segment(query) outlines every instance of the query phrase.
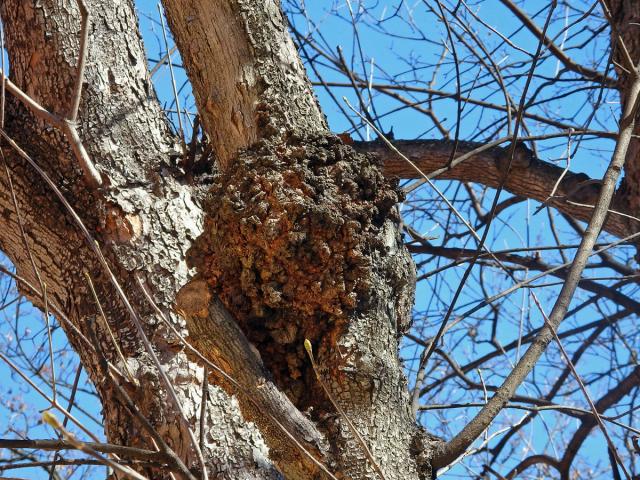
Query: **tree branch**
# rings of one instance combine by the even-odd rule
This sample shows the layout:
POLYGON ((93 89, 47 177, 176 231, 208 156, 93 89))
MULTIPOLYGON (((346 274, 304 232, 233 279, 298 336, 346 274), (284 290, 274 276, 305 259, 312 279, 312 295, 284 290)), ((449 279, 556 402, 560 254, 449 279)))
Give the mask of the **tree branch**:
POLYGON ((548 37, 544 34, 531 18, 510 0, 501 0, 501 3, 512 12, 533 35, 538 39, 542 41, 552 54, 562 62, 566 69, 577 73, 588 79, 602 83, 609 87, 615 87, 617 84, 617 79, 606 76, 602 73, 579 64, 572 59, 548 37))
MULTIPOLYGON (((56 185, 65 185, 65 196, 100 245, 120 283, 126 288, 134 282, 132 271, 143 270, 155 300, 167 311, 179 287, 187 281, 188 271, 184 264, 186 251, 199 230, 202 213, 191 188, 175 178, 170 167, 175 142, 150 85, 133 2, 108 3, 91 0, 87 4, 94 20, 89 31, 88 54, 77 125, 88 153, 100 170, 110 172, 108 186, 89 193, 71 161, 66 141, 13 95, 7 96, 7 138, 15 139, 56 185)), ((87 318, 97 313, 81 275, 84 270, 99 271, 92 247, 82 243, 76 226, 32 167, 12 156, 9 160, 19 205, 30 226, 29 237, 50 298, 71 320, 62 324, 103 400, 105 428, 112 443, 146 447, 152 442, 129 415, 123 415, 121 404, 114 404, 110 382, 99 382, 96 352, 80 341, 87 331, 87 318)), ((57 0, 34 3, 7 1, 0 3, 0 14, 7 29, 7 45, 10 58, 12 83, 49 112, 67 112, 74 90, 78 44, 79 11, 57 0)), ((227 470, 242 478, 274 478, 278 475, 256 426, 243 420, 236 402, 222 390, 211 387, 207 411, 206 462, 211 471, 227 470)), ((133 331, 128 317, 105 276, 94 278, 96 289, 125 358, 142 387, 130 384, 132 397, 157 431, 167 438, 187 464, 192 464, 193 454, 184 428, 162 390, 148 387, 149 375, 159 374, 133 331)), ((127 288, 128 299, 145 322, 146 333, 176 389, 181 404, 199 401, 200 389, 195 379, 200 367, 146 321, 150 308, 139 291, 127 288)), ((0 180, 0 209, 6 214, 0 218, 0 247, 29 281, 33 279, 19 241, 7 186, 0 180)), ((114 351, 104 352, 114 363, 121 364, 114 351)), ((196 415, 190 413, 189 421, 194 423, 196 415)), ((179 318, 171 318, 182 329, 179 318)))
POLYGON ((441 467, 452 462, 468 448, 484 431, 498 414, 511 396, 529 374, 552 339, 553 335, 566 313, 585 266, 606 219, 613 197, 616 183, 623 168, 634 129, 640 91, 640 76, 636 68, 633 82, 628 93, 628 100, 620 122, 619 138, 608 168, 603 178, 602 185, 593 213, 562 288, 545 325, 538 336, 505 380, 496 394, 489 400, 484 408, 450 441, 445 446, 442 452, 433 459, 434 466, 441 467))
MULTIPOLYGON (((576 219, 587 222, 591 217, 594 205, 600 191, 600 181, 592 179, 583 173, 566 172, 553 197, 549 198, 556 184, 566 170, 551 163, 538 159, 531 152, 519 147, 520 152, 512 166, 504 188, 512 194, 543 202, 576 219)), ((436 179, 444 179, 478 183, 496 189, 500 181, 502 169, 508 159, 508 148, 492 147, 475 154, 471 157, 438 175, 436 179)), ((393 142, 395 146, 424 172, 429 173, 447 167, 454 141, 444 140, 400 140, 393 142)), ((394 153, 381 142, 355 142, 354 146, 359 151, 377 154, 384 161, 384 174, 403 178, 418 178, 417 172, 409 164, 394 153)), ((629 212, 623 199, 615 194, 603 229, 616 236, 622 238, 640 230, 640 221, 628 217, 634 212, 629 212)), ((473 142, 459 142, 456 149, 458 158, 482 147, 483 143, 473 142)))
POLYGON ((307 133, 318 133, 326 131, 327 125, 313 94, 297 52, 288 32, 288 23, 280 9, 279 2, 271 0, 261 2, 251 1, 227 0, 213 3, 209 0, 163 0, 167 18, 177 44, 192 87, 203 126, 212 142, 217 159, 223 167, 235 157, 239 149, 248 147, 264 136, 294 126, 307 133))
MULTIPOLYGON (((169 458, 164 453, 132 447, 102 443, 92 443, 88 442, 87 445, 99 452, 116 454, 127 458, 162 463, 169 463, 169 458)), ((36 439, 25 440, 9 439, 0 439, 0 449, 9 448, 48 450, 76 450, 79 449, 70 442, 64 440, 36 439)))
MULTIPOLYGON (((540 271, 544 272, 549 270, 551 275, 566 281, 568 272, 567 268, 557 270, 553 270, 554 267, 545 263, 537 256, 521 256, 510 253, 493 252, 494 257, 505 263, 511 263, 525 267, 530 270, 540 271)), ((617 290, 589 279, 581 279, 578 284, 579 287, 608 299, 615 303, 624 307, 632 311, 640 311, 640 303, 617 290)), ((418 254, 430 254, 456 260, 466 258, 471 259, 476 252, 473 250, 460 248, 442 247, 423 244, 425 245, 409 245, 408 248, 411 253, 418 254)), ((488 257, 488 254, 484 253, 480 257, 488 257)))
MULTIPOLYGON (((640 367, 636 366, 628 376, 617 382, 616 386, 599 399, 595 404, 596 410, 600 413, 604 413, 607 409, 616 404, 624 397, 640 384, 640 367)), ((592 429, 597 425, 597 419, 592 415, 587 415, 581 418, 582 423, 569 442, 562 458, 560 464, 565 474, 565 478, 569 478, 567 474, 570 467, 579 449, 592 429)))

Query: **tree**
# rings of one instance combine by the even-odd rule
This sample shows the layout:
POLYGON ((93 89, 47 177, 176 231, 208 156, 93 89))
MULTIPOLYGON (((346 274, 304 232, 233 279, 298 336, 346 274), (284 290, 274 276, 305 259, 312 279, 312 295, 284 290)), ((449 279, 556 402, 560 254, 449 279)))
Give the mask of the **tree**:
MULTIPOLYGON (((453 138, 430 108, 424 109, 445 139, 396 141, 381 129, 380 119, 359 95, 361 121, 379 137, 376 142, 333 136, 315 97, 298 51, 310 66, 315 81, 325 88, 345 86, 345 82, 326 80, 318 69, 328 66, 341 73, 358 93, 376 91, 409 105, 417 92, 443 98, 444 93, 407 86, 374 84, 351 68, 341 51, 334 55, 292 23, 295 46, 279 2, 166 0, 162 4, 193 91, 197 112, 192 142, 184 139, 182 122, 174 132, 154 94, 132 2, 4 1, 0 7, 11 73, 5 84, 2 155, 6 173, 0 181, 0 249, 12 260, 21 293, 60 322, 102 400, 105 431, 111 447, 82 443, 69 433, 64 439, 126 475, 151 478, 268 478, 427 479, 462 456, 510 401, 522 399, 518 391, 550 344, 566 333, 558 331, 578 287, 621 307, 621 320, 640 310, 633 296, 601 282, 580 279, 595 251, 608 269, 636 281, 636 271, 612 258, 597 242, 601 229, 627 243, 637 241, 640 179, 635 120, 639 87, 636 25, 640 12, 633 2, 605 2, 573 9, 598 23, 594 38, 607 29, 611 36, 603 65, 583 66, 568 55, 547 32, 555 19, 556 1, 544 13, 541 27, 510 0, 501 2, 537 40, 516 73, 499 65, 469 29, 461 35, 462 3, 426 7, 445 26, 455 69, 457 113, 453 138), (510 264, 559 276, 564 282, 549 305, 530 295, 544 323, 518 336, 517 347, 529 345, 498 386, 487 389, 495 392, 457 434, 446 440, 433 436, 415 420, 421 397, 439 385, 425 385, 425 368, 435 353, 466 383, 472 363, 461 367, 440 348, 441 337, 454 324, 453 309, 475 264, 498 267, 516 287, 523 283, 510 264), (410 188, 399 189, 394 176, 429 182, 434 177, 476 183, 498 190, 487 213, 471 187, 466 188, 483 234, 479 235, 449 202, 472 246, 435 244, 402 221, 397 205, 410 188), (487 241, 495 216, 523 198, 530 198, 559 211, 582 234, 573 258, 553 268, 540 258, 496 251, 487 241), (423 338, 410 331, 416 275, 410 253, 465 260, 469 266, 432 336, 423 338), (602 181, 543 161, 526 121, 536 120, 560 130, 538 139, 595 136, 616 140, 610 162, 602 181), (480 141, 462 141, 461 123, 464 106, 460 68, 465 66, 454 45, 476 52, 484 79, 492 78, 504 93, 504 107, 487 100, 479 106, 505 112, 508 119, 480 141), (568 74, 573 93, 583 88, 601 92, 589 97, 592 116, 583 126, 530 112, 545 83, 560 85, 568 74), (606 92, 619 91, 622 105, 618 132, 596 131, 590 125, 606 92), (406 332, 422 349, 409 392, 398 348, 406 332), (546 57, 561 65, 557 74, 537 73, 546 57), (521 100, 511 99, 507 86, 521 88, 521 100), (502 189, 516 196, 499 203, 502 189), (138 459, 131 469, 123 459, 138 459)), ((567 478, 582 436, 602 425, 615 472, 631 478, 627 461, 604 427, 601 413, 638 388, 638 368, 632 360, 622 381, 577 416, 582 430, 561 459, 533 455, 508 474, 510 478, 534 463, 551 467, 567 478)), ((285 4, 292 18, 305 15, 304 2, 285 4)), ((492 304, 497 323, 501 316, 493 297, 486 294, 482 306, 492 304)), ((576 371, 570 362, 556 390, 576 371)), ((53 389, 52 407, 67 416, 53 389)), ((50 415, 44 418, 62 433, 66 429, 50 415)), ((610 315, 594 331, 612 329, 610 315)), ((384 21, 370 24, 390 35, 384 21)), ((589 390, 576 374, 581 393, 589 390)), ((505 349, 494 334, 496 349, 505 349)), ((367 22, 365 7, 357 13, 367 22)))

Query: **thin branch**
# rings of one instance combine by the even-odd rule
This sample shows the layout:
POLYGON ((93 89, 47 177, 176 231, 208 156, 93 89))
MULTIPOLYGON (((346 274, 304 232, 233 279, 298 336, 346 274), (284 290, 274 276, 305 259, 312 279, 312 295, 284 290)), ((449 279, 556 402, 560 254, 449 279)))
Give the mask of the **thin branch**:
POLYGON ((203 378, 201 392, 201 403, 199 423, 199 437, 200 447, 203 452, 205 450, 206 442, 205 438, 206 430, 206 419, 208 396, 208 376, 209 372, 205 365, 203 368, 203 378))
MULTIPOLYGON (((75 403, 75 397, 83 367, 81 363, 79 363, 76 369, 76 372, 67 408, 70 413, 75 403)), ((49 480, 53 480, 55 473, 56 468, 61 458, 60 454, 57 451, 52 463, 49 480)), ((62 423, 63 427, 66 427, 68 423, 68 417, 65 416, 62 423)))
POLYGON ((551 332, 557 344, 564 359, 572 373, 585 397, 590 407, 592 414, 601 430, 605 438, 610 450, 623 471, 627 480, 631 480, 631 477, 620 457, 620 456, 596 407, 587 388, 582 380, 561 341, 558 336, 554 327, 550 322, 540 302, 534 292, 532 292, 532 297, 544 319, 546 325, 551 332))
POLYGON ((88 38, 90 22, 90 14, 84 0, 77 0, 78 5, 81 17, 81 24, 80 41, 77 70, 73 91, 72 103, 70 111, 67 117, 69 121, 75 124, 78 115, 84 78, 84 72, 86 64, 88 45, 88 38))
MULTIPOLYGON (((97 442, 93 443, 87 441, 86 444, 96 451, 107 454, 115 454, 119 456, 138 460, 162 463, 167 463, 166 455, 162 453, 133 447, 118 445, 97 442)), ((25 449, 33 449, 49 451, 70 450, 77 450, 76 446, 69 442, 64 440, 38 439, 0 439, 0 449, 8 449, 12 448, 25 449)))
POLYGON ((160 2, 157 5, 166 51, 167 49, 167 62, 169 66, 170 73, 175 104, 176 103, 177 117, 179 128, 179 132, 181 140, 181 144, 184 156, 186 156, 187 151, 186 146, 185 132, 183 126, 178 93, 175 79, 167 35, 164 20, 163 13, 160 2))
POLYGON ((635 124, 638 98, 640 91, 640 77, 637 72, 629 90, 628 101, 621 120, 619 137, 609 166, 605 174, 597 203, 593 211, 593 215, 583 237, 560 293, 549 316, 549 325, 544 327, 515 367, 507 377, 500 388, 487 404, 435 457, 433 463, 436 468, 449 464, 464 452, 483 432, 503 408, 503 406, 531 371, 553 337, 551 328, 556 329, 565 316, 584 269, 602 228, 614 193, 617 180, 624 165, 635 124))
POLYGON ((54 415, 47 411, 43 413, 43 421, 55 429, 61 432, 65 439, 79 450, 93 457, 104 465, 108 466, 121 473, 136 480, 150 480, 148 479, 129 467, 120 464, 108 458, 104 457, 94 450, 87 444, 76 439, 74 435, 67 431, 57 419, 54 415))
POLYGON ((51 371, 52 403, 55 404, 57 399, 57 395, 55 369, 55 362, 49 313, 47 287, 41 276, 33 255, 25 229, 24 223, 19 205, 17 199, 10 171, 4 153, 0 147, 0 156, 2 159, 6 176, 20 232, 21 238, 30 262, 34 275, 38 282, 42 293, 43 307, 43 315, 47 332, 50 365, 51 371))
POLYGON ((536 38, 545 44, 550 51, 560 60, 567 69, 576 72, 590 80, 596 81, 604 84, 609 87, 615 87, 619 84, 616 79, 606 76, 601 73, 587 67, 578 64, 569 57, 542 31, 539 28, 529 17, 526 13, 521 10, 510 0, 500 0, 503 5, 511 11, 536 38))

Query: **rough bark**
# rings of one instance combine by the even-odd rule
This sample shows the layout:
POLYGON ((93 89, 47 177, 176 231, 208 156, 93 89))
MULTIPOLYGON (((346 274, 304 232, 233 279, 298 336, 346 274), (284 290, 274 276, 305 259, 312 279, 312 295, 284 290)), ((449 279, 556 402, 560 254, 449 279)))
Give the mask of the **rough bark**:
MULTIPOLYGON (((329 463, 348 478, 376 478, 372 462, 318 384, 302 344, 306 338, 312 342, 324 380, 336 401, 364 437, 387 478, 423 478, 429 474, 426 458, 416 458, 417 452, 430 451, 410 412, 406 386, 398 356, 398 340, 408 324, 413 296, 414 268, 399 235, 395 190, 386 182, 373 158, 359 155, 335 137, 289 138, 286 143, 277 137, 241 155, 214 187, 207 205, 205 231, 191 252, 192 262, 213 295, 218 295, 260 353, 276 384, 285 391, 297 407, 309 412, 330 443, 329 463)), ((216 352, 206 348, 214 361, 216 352)))
MULTIPOLYGON (((294 350, 302 387, 287 384, 280 372, 270 372, 245 337, 270 329, 264 324, 249 327, 231 307, 242 330, 207 291, 219 293, 213 285, 195 293, 195 303, 205 301, 205 314, 177 302, 188 323, 171 311, 179 289, 183 297, 194 287, 186 261, 187 251, 217 211, 217 205, 200 206, 206 187, 195 184, 178 167, 177 141, 170 133, 150 85, 131 1, 89 3, 91 22, 88 61, 79 120, 80 136, 105 185, 97 191, 88 185, 63 135, 33 115, 13 95, 8 98, 7 131, 54 180, 95 238, 138 314, 162 364, 172 380, 189 422, 195 428, 199 408, 202 371, 195 355, 188 356, 171 330, 165 327, 138 287, 134 277, 140 273, 159 308, 207 357, 233 376, 238 385, 215 373, 211 378, 237 398, 215 385, 209 388, 205 457, 209 472, 219 478, 276 478, 283 471, 289 479, 321 477, 319 465, 300 452, 300 444, 336 472, 354 479, 376 477, 372 463, 332 404, 322 394, 312 398, 291 393, 308 388, 320 391, 302 354, 299 335, 294 350), (303 407, 314 407, 310 420, 300 412, 303 407)), ((204 124, 221 166, 230 171, 266 159, 265 177, 287 174, 272 160, 285 152, 292 170, 300 159, 299 181, 315 180, 312 191, 331 218, 347 219, 343 233, 353 241, 343 253, 353 257, 366 281, 340 297, 324 296, 321 302, 334 310, 306 309, 308 325, 317 320, 319 333, 313 336, 320 369, 331 392, 361 434, 388 478, 428 478, 428 444, 409 413, 406 389, 397 350, 398 333, 406 327, 412 292, 412 267, 399 236, 394 191, 371 158, 359 156, 329 135, 287 32, 278 3, 222 2, 226 16, 189 16, 191 10, 167 3, 168 13, 194 86, 204 124), (355 213, 346 202, 334 206, 321 193, 324 174, 327 187, 362 203, 355 213), (218 55, 222 44, 241 60, 225 78, 215 76, 225 58, 218 55), (204 19, 209 23, 199 32, 181 30, 182 24, 204 19), (311 137, 322 139, 309 146, 315 156, 309 167, 299 156, 311 155, 305 143, 311 137), (224 108, 210 102, 212 84, 222 88, 213 98, 230 103, 224 108), (208 50, 190 52, 184 41, 210 45, 208 50), (246 164, 235 160, 241 149, 263 141, 245 154, 246 164), (200 72, 196 64, 210 57, 209 69, 200 72), (215 37, 229 27, 229 36, 215 37)), ((155 450, 150 436, 120 402, 115 382, 105 376, 97 349, 87 341, 97 310, 81 274, 89 270, 112 329, 139 387, 121 377, 116 379, 163 438, 192 469, 199 469, 190 441, 127 312, 94 254, 70 217, 41 179, 4 144, 30 245, 52 302, 75 326, 65 328, 103 399, 106 433, 110 442, 155 450)), ((79 15, 76 3, 50 0, 43 2, 3 2, 0 11, 6 30, 13 82, 48 110, 63 115, 69 110, 78 54, 79 15)), ((3 227, 0 231, 0 246, 30 283, 37 285, 17 223, 6 178, 0 185, 3 227)), ((124 369, 105 331, 98 325, 98 344, 121 373, 124 369)), ((269 320, 287 322, 296 310, 284 304, 269 320)), ((310 213, 317 228, 321 218, 305 203, 301 211, 310 213)), ((263 349, 282 344, 274 339, 257 346, 263 349)), ((291 257, 305 268, 306 257, 291 257)), ((193 263, 208 280, 206 267, 193 263)), ((164 475, 159 472, 145 472, 155 479, 164 475)), ((198 241, 207 245, 208 234, 198 241)))
MULTIPOLYGON (((94 234, 137 311, 145 321, 145 329, 174 385, 189 422, 195 427, 200 400, 201 367, 188 359, 173 337, 160 324, 134 282, 132 272, 141 271, 157 303, 181 330, 183 321, 168 311, 176 291, 189 278, 185 260, 186 250, 202 228, 202 211, 198 205, 197 190, 184 185, 173 159, 175 140, 170 133, 148 78, 143 50, 137 30, 137 21, 131 2, 88 2, 92 18, 86 79, 79 121, 81 137, 91 157, 108 182, 101 192, 88 189, 63 136, 36 118, 10 95, 7 99, 7 131, 54 180, 94 234)), ((88 319, 98 314, 81 272, 90 271, 111 326, 140 387, 118 378, 145 416, 190 468, 198 468, 188 437, 168 399, 165 390, 122 305, 74 223, 37 174, 4 143, 3 150, 11 166, 14 187, 38 269, 48 287, 49 301, 58 306, 88 339, 88 319)), ((4 1, 0 8, 10 57, 12 81, 52 112, 64 114, 69 109, 78 53, 79 16, 76 2, 24 2, 4 1)), ((265 478, 277 476, 257 427, 243 420, 236 401, 214 385, 209 390, 205 455, 211 471, 223 478, 265 478)), ((100 373, 98 353, 70 328, 65 329, 103 400, 106 435, 111 443, 156 449, 148 435, 119 402, 112 383, 100 373)), ((0 210, 2 214, 0 248, 12 259, 19 274, 38 286, 20 235, 6 177, 0 179, 0 210)), ((104 330, 97 327, 102 346, 110 361, 124 370, 104 330)), ((39 298, 30 296, 39 305, 39 298)))

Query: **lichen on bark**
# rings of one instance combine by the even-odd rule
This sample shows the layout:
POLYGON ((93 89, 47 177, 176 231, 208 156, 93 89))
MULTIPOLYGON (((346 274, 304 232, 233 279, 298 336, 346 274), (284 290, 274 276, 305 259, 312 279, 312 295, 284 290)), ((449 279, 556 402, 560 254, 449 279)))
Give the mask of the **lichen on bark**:
MULTIPOLYGON (((283 141, 277 137, 260 141, 252 148, 243 152, 215 181, 206 206, 208 213, 203 234, 190 252, 190 262, 234 316, 248 337, 258 348, 266 365, 279 383, 295 401, 303 395, 300 377, 314 380, 303 347, 304 338, 310 339, 319 352, 333 348, 345 324, 353 313, 367 308, 372 290, 373 271, 380 268, 374 258, 385 252, 383 225, 387 220, 400 221, 395 205, 401 199, 396 183, 383 178, 378 160, 374 156, 357 153, 336 137, 328 135, 309 138, 294 136, 283 141)), ((404 317, 399 323, 403 329, 408 321, 409 307, 405 304, 400 309, 404 317)))

